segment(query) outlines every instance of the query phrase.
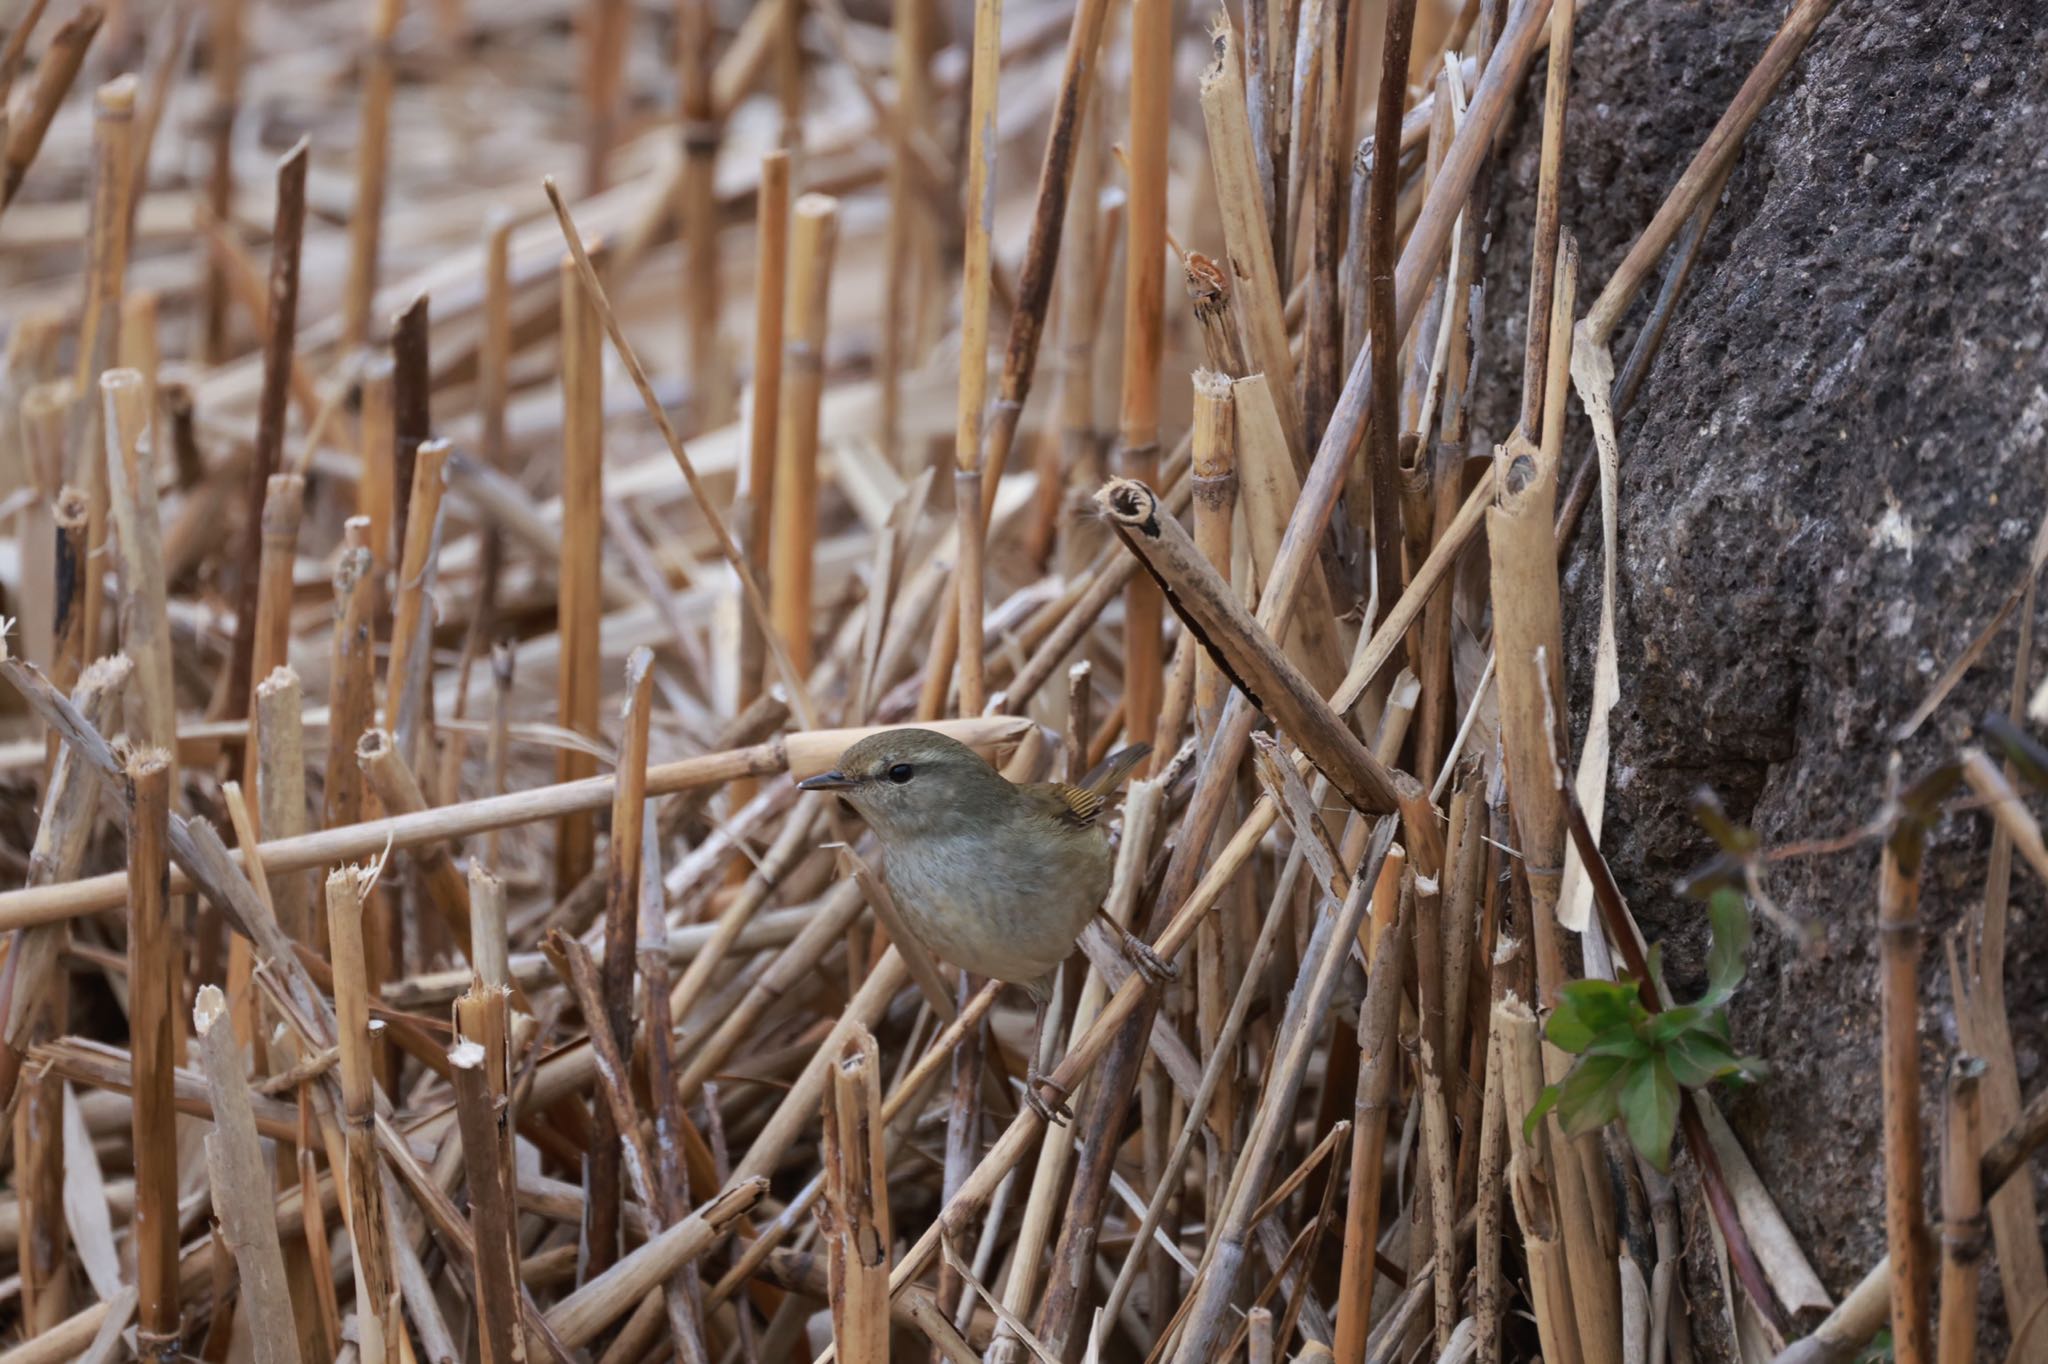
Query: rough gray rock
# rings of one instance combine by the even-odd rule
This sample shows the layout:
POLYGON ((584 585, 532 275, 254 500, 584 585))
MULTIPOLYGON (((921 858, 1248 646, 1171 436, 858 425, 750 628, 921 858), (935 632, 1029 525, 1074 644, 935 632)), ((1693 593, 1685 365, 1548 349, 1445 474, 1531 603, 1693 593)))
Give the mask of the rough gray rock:
MULTIPOLYGON (((1622 651, 1605 847, 1647 932, 1662 940, 1681 995, 1699 983, 1706 941, 1701 912, 1672 893, 1673 880, 1710 850, 1686 806, 1703 783, 1774 846, 1843 833, 1879 810, 1892 731, 1990 617, 2021 571, 2034 528, 2048 509, 2048 142, 2048 9, 2006 0, 1939 0, 1883 5, 1844 0, 1750 136, 1663 350, 1623 431, 1618 628, 1622 651)), ((1810 958, 1761 924, 1753 974, 1732 1010, 1738 1039, 1775 1068, 1769 1083, 1722 1103, 1830 1290, 1844 1292, 1884 1250, 1874 915, 1878 852, 1872 845, 1780 865, 1771 884, 1784 906, 1821 926, 1823 950, 1810 958)), ((1784 11, 1731 0, 1594 1, 1581 8, 1571 104, 1565 221, 1583 246, 1582 301, 1598 290, 1747 73, 1784 11)), ((1930 1100, 1957 1042, 1941 939, 1982 892, 1989 833, 1980 817, 1960 814, 1938 828, 1925 882, 1924 1075, 1930 1100)), ((1537 130, 1527 119, 1501 165, 1496 239, 1487 269, 1490 364, 1507 373, 1519 350, 1537 130)), ((2023 1095, 2048 1082, 2048 940, 2039 885, 2015 872, 2007 982, 2023 1095)), ((2004 704, 2016 650, 2011 628, 1902 755, 1909 775, 1952 753, 1987 708, 2004 704)), ((1597 618, 1597 507, 1581 526, 1567 579, 1568 644, 1581 729, 1597 618)), ((1687 1207, 1695 1307, 1714 1295, 1704 1205, 1687 1207)), ((1987 1349, 2005 1337, 1994 1273, 1986 1273, 1987 1349)), ((1495 393, 1482 427, 1506 430, 1513 393, 1495 393)), ((1726 1348, 1706 1326, 1710 1358, 1726 1348)))

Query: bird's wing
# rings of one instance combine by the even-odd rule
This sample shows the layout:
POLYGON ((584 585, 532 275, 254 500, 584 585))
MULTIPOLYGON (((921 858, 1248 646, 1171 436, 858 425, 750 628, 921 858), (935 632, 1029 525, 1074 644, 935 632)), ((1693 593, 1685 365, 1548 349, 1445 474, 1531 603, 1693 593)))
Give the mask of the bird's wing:
POLYGON ((1149 744, 1141 743, 1129 746, 1110 755, 1078 784, 1079 789, 1094 794, 1098 803, 1121 784, 1123 780, 1152 750, 1149 744))
POLYGON ((1035 809, 1046 817, 1059 823, 1079 828, 1092 827, 1107 800, 1105 794, 1088 788, 1061 783, 1036 783, 1018 787, 1020 795, 1035 809))

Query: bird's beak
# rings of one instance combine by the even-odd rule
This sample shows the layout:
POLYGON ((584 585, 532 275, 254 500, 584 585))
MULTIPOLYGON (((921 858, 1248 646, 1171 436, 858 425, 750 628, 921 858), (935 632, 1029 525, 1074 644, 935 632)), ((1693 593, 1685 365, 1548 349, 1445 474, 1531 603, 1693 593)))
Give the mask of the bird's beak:
POLYGON ((798 789, 806 791, 834 790, 848 788, 857 783, 837 769, 798 782, 798 789))

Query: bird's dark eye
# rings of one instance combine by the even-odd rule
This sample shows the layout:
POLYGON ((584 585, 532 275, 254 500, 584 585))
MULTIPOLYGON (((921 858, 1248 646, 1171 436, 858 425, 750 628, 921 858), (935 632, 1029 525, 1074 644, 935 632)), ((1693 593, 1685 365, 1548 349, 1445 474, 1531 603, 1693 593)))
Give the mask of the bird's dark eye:
POLYGON ((906 784, 914 777, 914 769, 910 764, 898 763, 888 769, 886 775, 889 781, 896 784, 906 784))

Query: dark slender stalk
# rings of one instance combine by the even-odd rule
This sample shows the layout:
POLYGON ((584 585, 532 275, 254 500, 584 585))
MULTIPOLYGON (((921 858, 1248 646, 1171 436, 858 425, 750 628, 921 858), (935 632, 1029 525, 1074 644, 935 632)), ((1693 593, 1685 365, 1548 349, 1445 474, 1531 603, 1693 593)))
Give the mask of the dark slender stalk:
POLYGON ((305 222, 309 142, 304 138, 279 161, 269 296, 271 308, 263 355, 263 373, 256 438, 247 478, 245 538, 239 560, 236 631, 228 687, 228 718, 244 717, 250 693, 258 615, 263 510, 270 477, 280 472, 295 342, 301 247, 305 222))

